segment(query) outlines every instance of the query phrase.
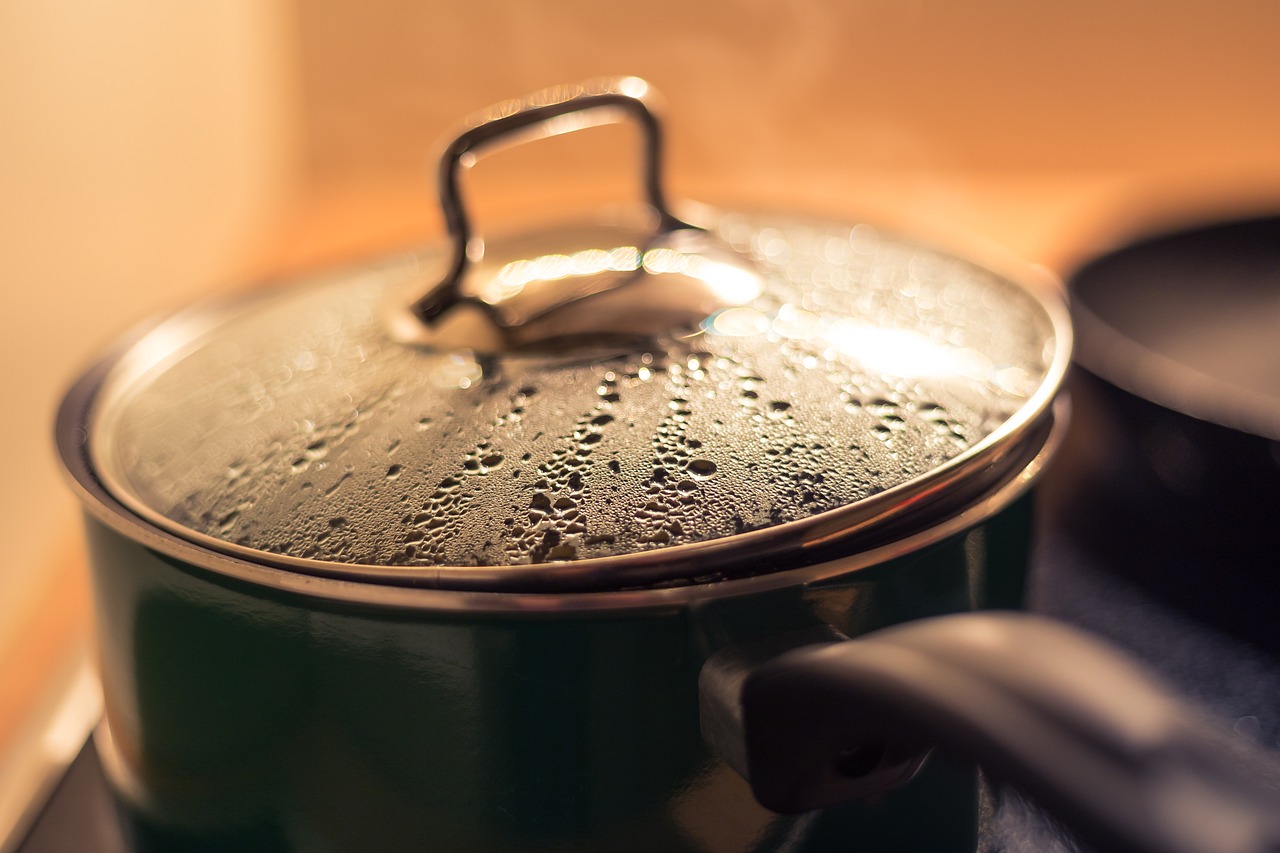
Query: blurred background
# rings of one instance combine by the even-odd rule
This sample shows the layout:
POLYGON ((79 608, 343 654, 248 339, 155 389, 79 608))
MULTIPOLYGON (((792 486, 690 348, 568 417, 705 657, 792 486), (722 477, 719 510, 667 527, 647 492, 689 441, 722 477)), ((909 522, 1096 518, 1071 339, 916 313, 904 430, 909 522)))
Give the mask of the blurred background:
MULTIPOLYGON (((1132 231, 1232 211, 1280 207, 1280 5, 1270 0, 1082 0, 1069 4, 1030 4, 1013 0, 737 0, 654 0, 640 5, 482 0, 462 4, 400 0, 234 0, 178 4, 139 0, 26 3, 0 0, 0 348, 7 413, 1 421, 0 559, 0 791, 18 791, 14 780, 36 780, 60 750, 77 749, 94 714, 88 600, 75 505, 53 462, 51 424, 59 395, 97 351, 132 323, 218 288, 292 274, 442 235, 429 177, 434 144, 463 114, 547 85, 603 74, 644 75, 667 97, 670 195, 718 203, 880 218, 931 234, 966 234, 1058 271, 1132 231)), ((471 182, 482 223, 532 215, 557 217, 635 192, 635 142, 626 128, 605 128, 486 160, 471 182)), ((0 822, 20 805, 0 799, 0 822)))

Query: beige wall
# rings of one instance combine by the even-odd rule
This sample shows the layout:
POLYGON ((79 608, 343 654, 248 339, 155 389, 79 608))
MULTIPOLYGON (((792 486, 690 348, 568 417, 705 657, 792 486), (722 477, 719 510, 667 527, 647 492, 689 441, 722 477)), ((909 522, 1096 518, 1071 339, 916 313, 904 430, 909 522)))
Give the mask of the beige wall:
MULTIPOLYGON (((1070 3, 983 0, 658 0, 636 4, 592 0, 443 2, 310 0, 297 6, 308 183, 314 200, 298 256, 314 262, 348 254, 378 233, 393 242, 440 234, 429 174, 436 141, 460 116, 486 104, 543 86, 601 74, 637 74, 648 78, 668 97, 670 195, 713 202, 871 215, 934 234, 978 234, 1033 260, 1063 266, 1119 229, 1241 207, 1276 207, 1280 197, 1280 4, 1269 0, 1082 0, 1070 3)), ((595 130, 486 160, 467 184, 480 203, 481 229, 514 212, 554 215, 633 192, 631 137, 618 130, 595 130)))
POLYGON ((195 4, 148 0, 21 2, 0 1, 0 366, 7 413, 0 420, 0 649, 11 624, 10 617, 39 585, 38 575, 78 536, 71 500, 53 465, 51 430, 54 407, 64 385, 100 345, 148 313, 178 304, 234 275, 294 185, 298 118, 293 98, 295 69, 287 5, 256 0, 195 4))
POLYGON ((1067 4, 1017 0, 652 0, 648 2, 477 0, 468 3, 314 0, 299 6, 311 175, 323 181, 379 172, 409 180, 421 176, 428 146, 446 123, 482 104, 550 84, 603 73, 645 75, 667 94, 680 121, 673 128, 672 166, 676 180, 691 184, 791 180, 899 170, 966 171, 1070 170, 1164 172, 1193 169, 1277 170, 1280 132, 1280 5, 1270 0, 1078 0, 1067 4))

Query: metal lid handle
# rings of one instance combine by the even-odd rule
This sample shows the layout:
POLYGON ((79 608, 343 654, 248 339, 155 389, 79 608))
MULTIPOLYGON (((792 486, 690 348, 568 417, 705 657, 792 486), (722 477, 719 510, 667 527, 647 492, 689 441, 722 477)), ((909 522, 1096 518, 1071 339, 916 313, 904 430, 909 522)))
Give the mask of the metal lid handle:
POLYGON ((659 216, 659 233, 692 227, 672 214, 667 205, 661 182, 662 128, 653 106, 653 93, 647 82, 637 77, 604 78, 542 90, 520 99, 503 101, 467 118, 464 129, 446 146, 438 165, 438 190, 452 251, 448 272, 437 286, 411 306, 413 311, 422 321, 429 323, 462 299, 459 289, 469 265, 483 255, 483 241, 476 239, 459 186, 462 170, 473 165, 486 148, 517 141, 531 131, 537 139, 629 118, 635 121, 643 131, 643 189, 648 203, 659 216))

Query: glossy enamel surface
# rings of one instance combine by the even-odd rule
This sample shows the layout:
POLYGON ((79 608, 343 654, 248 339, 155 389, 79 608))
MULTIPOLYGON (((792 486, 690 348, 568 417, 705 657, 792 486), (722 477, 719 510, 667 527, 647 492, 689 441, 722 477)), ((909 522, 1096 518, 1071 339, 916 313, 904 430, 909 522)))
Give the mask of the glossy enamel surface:
POLYGON ((774 815, 755 803, 745 783, 702 744, 697 713, 697 676, 703 660, 723 645, 824 623, 852 636, 911 618, 984 606, 1016 605, 1025 556, 1028 505, 1024 499, 984 523, 910 555, 815 582, 640 610, 476 614, 328 601, 245 583, 173 561, 90 520, 109 735, 102 736, 113 780, 134 815, 143 845, 197 837, 214 849, 419 849, 424 838, 444 849, 535 850, 654 849, 724 851, 845 849, 849 838, 878 838, 936 849, 972 849, 974 776, 939 765, 876 805, 859 804, 799 817, 774 815))

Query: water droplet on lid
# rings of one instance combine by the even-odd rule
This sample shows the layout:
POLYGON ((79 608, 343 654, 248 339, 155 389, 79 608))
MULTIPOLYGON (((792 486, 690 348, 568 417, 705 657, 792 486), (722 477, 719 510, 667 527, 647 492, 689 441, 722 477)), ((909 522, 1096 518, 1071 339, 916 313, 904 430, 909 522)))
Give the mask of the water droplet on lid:
MULTIPOLYGON (((702 324, 702 328, 711 334, 727 337, 750 337, 764 333, 768 329, 770 322, 769 317, 757 309, 750 307, 736 307, 722 310, 710 315, 702 324)), ((717 365, 723 368, 728 365, 727 359, 719 359, 717 365)))
POLYGON ((687 468, 689 474, 697 478, 706 479, 715 475, 717 471, 717 467, 714 462, 704 459, 693 459, 688 463, 687 468))
POLYGON ((1000 389, 1014 396, 1025 397, 1033 393, 1037 385, 1036 378, 1023 368, 1012 366, 1008 366, 995 371, 992 380, 1000 389))
POLYGON ((1233 726, 1234 733, 1247 739, 1252 740, 1257 740, 1261 732, 1261 725, 1258 717, 1251 715, 1247 715, 1241 717, 1236 720, 1233 726))
POLYGON ((333 496, 344 483, 351 478, 352 472, 348 470, 335 482, 324 491, 324 494, 327 498, 333 496))
POLYGON ((877 231, 870 225, 863 223, 855 226, 850 233, 849 242, 853 250, 861 254, 869 254, 875 250, 878 239, 877 231))

